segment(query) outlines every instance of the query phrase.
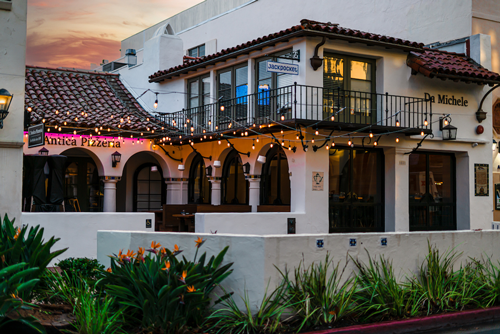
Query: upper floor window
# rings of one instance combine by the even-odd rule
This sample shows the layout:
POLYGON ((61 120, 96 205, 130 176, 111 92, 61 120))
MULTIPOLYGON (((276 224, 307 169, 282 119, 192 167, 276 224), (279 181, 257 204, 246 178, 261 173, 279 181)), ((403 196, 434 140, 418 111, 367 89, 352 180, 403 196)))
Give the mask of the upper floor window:
POLYGON ((188 55, 192 57, 204 57, 205 55, 205 44, 189 49, 188 51, 188 55))
POLYGON ((324 59, 324 73, 323 77, 324 99, 324 112, 338 114, 337 120, 343 122, 350 122, 355 118, 356 120, 369 122, 376 117, 376 97, 374 96, 375 90, 375 61, 371 59, 366 59, 343 55, 325 54, 324 59))
POLYGON ((197 77, 188 81, 188 99, 187 103, 188 107, 187 117, 193 119, 193 125, 197 127, 205 127, 209 122, 210 117, 209 106, 212 101, 210 94, 210 76, 208 75, 197 77))
POLYGON ((219 108, 219 120, 221 124, 228 123, 232 120, 242 121, 247 118, 248 90, 248 67, 246 63, 245 64, 225 69, 218 72, 217 79, 217 96, 224 108, 223 109, 219 108))

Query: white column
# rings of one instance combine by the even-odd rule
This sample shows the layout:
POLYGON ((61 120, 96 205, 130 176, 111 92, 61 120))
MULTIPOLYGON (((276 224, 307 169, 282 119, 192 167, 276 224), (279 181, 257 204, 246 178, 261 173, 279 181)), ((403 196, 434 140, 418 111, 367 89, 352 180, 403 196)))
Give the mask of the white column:
POLYGON ((409 232, 409 154, 404 154, 410 150, 406 148, 389 148, 384 150, 385 156, 385 231, 390 232, 409 232))
POLYGON ((166 180, 165 182, 167 185, 167 204, 188 204, 188 179, 177 179, 175 180, 166 180))
POLYGON ((116 184, 118 181, 118 179, 105 179, 104 182, 104 195, 103 212, 116 212, 116 184))
POLYGON ((249 178, 247 179, 249 183, 249 204, 252 208, 252 212, 257 212, 257 208, 260 202, 260 177, 258 178, 249 178))
POLYGON ((217 206, 221 204, 221 180, 216 179, 212 179, 210 180, 211 184, 211 204, 215 206, 217 206))

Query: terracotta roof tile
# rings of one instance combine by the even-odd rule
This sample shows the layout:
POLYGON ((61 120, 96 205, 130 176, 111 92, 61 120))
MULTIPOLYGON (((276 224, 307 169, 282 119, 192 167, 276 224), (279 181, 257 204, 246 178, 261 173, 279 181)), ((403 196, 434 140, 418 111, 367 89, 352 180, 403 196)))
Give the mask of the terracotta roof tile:
POLYGON ((100 127, 118 130, 126 129, 139 132, 146 132, 148 127, 155 130, 160 130, 162 126, 154 122, 154 117, 143 109, 121 82, 116 74, 90 72, 26 66, 26 79, 25 98, 26 106, 32 108, 31 117, 31 124, 39 124, 44 118, 46 123, 53 125, 64 126, 65 121, 67 128, 78 127, 89 128, 100 127), (120 118, 124 118, 124 123, 120 122, 120 118), (128 123, 127 115, 132 122, 128 123), (151 121, 146 121, 147 117, 151 121))
POLYGON ((462 54, 437 50, 433 50, 425 48, 420 52, 413 51, 408 55, 407 64, 412 69, 414 74, 420 73, 430 78, 436 77, 439 78, 465 82, 469 83, 474 82, 480 84, 487 84, 492 85, 500 83, 500 75, 494 72, 488 70, 480 65, 470 58, 462 54))
POLYGON ((357 39, 372 44, 376 44, 381 42, 386 43, 395 47, 423 48, 423 44, 386 36, 361 31, 357 30, 339 27, 337 25, 308 20, 301 20, 301 24, 296 26, 249 41, 233 47, 222 50, 214 54, 200 58, 191 60, 184 57, 183 64, 168 69, 157 71, 149 77, 150 82, 165 80, 169 74, 176 72, 180 72, 179 74, 186 72, 193 66, 204 63, 208 66, 210 61, 214 60, 235 52, 243 50, 262 43, 270 41, 300 32, 306 35, 310 32, 324 33, 328 33, 330 38, 346 39, 348 40, 357 39))

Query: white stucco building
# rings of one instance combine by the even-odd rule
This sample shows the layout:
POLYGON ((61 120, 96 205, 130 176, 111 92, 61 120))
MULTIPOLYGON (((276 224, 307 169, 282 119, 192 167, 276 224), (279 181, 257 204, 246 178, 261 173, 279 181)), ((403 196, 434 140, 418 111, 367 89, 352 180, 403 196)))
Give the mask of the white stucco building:
POLYGON ((23 151, 23 145, 22 134, 24 114, 24 77, 25 61, 27 0, 11 1, 2 0, 0 4, 0 89, 5 89, 13 95, 7 117, 3 121, 3 126, 0 130, 0 217, 8 214, 11 219, 16 218, 18 222, 21 217, 21 202, 23 151))

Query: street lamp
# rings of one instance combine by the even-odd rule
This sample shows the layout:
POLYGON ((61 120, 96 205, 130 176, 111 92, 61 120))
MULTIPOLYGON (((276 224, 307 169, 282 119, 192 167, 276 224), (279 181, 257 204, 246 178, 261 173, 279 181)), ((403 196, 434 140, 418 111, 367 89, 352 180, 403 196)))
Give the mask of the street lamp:
POLYGON ((4 128, 3 127, 3 121, 7 116, 9 112, 8 111, 13 97, 14 96, 7 91, 7 90, 2 88, 1 90, 0 88, 0 129, 4 128))
POLYGON ((119 163, 121 160, 121 155, 120 153, 116 151, 117 152, 115 152, 111 155, 112 159, 112 167, 116 167, 117 163, 119 163))

